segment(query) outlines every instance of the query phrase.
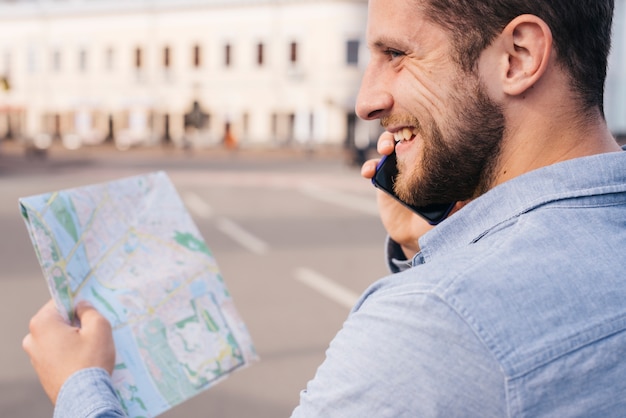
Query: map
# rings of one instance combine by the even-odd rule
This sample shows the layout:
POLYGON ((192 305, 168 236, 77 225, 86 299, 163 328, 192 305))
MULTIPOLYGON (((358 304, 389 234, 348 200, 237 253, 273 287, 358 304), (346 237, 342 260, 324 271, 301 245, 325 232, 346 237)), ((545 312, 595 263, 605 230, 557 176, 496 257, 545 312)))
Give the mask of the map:
POLYGON ((112 378, 117 395, 129 417, 154 417, 206 389, 233 372, 257 360, 257 356, 249 334, 235 307, 212 254, 165 172, 159 172, 19 199, 22 214, 53 298, 58 308, 68 321, 72 321, 74 308, 80 300, 87 300, 111 322, 116 349, 116 363, 112 378))

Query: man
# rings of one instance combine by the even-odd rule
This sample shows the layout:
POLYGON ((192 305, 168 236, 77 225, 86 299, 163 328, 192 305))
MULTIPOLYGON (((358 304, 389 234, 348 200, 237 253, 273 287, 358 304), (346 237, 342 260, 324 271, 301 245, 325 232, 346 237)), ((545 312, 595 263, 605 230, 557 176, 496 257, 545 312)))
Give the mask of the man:
MULTIPOLYGON (((407 260, 393 265, 401 271, 374 284, 357 303, 343 327, 329 346, 326 359, 304 392, 293 416, 340 417, 522 417, 622 416, 626 410, 626 257, 626 158, 606 127, 602 104, 613 7, 613 0, 370 0, 367 37, 372 54, 357 103, 357 112, 363 119, 379 119, 388 132, 379 139, 379 152, 389 154, 396 144, 399 172, 396 191, 403 200, 416 205, 457 201, 456 212, 426 234, 423 221, 387 196, 380 195, 381 216, 390 236, 390 256, 407 260)), ((80 307, 81 330, 62 324, 50 304, 34 317, 24 345, 59 416, 96 416, 84 411, 75 414, 78 402, 68 395, 80 388, 108 416, 118 416, 107 373, 112 369, 110 330, 94 309, 80 307), (89 388, 99 384, 101 394, 89 388)), ((363 164, 363 176, 372 177, 375 160, 363 164)))

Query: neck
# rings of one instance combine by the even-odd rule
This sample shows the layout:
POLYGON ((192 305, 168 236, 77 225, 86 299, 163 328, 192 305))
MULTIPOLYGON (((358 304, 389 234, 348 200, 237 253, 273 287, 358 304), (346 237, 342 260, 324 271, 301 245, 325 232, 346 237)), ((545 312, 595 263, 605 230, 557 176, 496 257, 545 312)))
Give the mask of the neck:
POLYGON ((585 113, 583 117, 581 112, 554 103, 554 107, 537 107, 541 109, 550 109, 549 113, 534 111, 533 104, 523 104, 524 109, 513 107, 509 113, 517 116, 510 118, 500 152, 500 156, 492 174, 492 187, 527 172, 563 161, 603 153, 620 151, 621 149, 609 130, 599 109, 585 113))

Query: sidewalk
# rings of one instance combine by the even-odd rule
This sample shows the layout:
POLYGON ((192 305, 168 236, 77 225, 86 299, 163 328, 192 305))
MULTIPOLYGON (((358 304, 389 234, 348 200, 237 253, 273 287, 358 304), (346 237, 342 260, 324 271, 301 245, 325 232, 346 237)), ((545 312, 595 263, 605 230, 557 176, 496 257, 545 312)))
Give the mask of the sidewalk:
POLYGON ((273 147, 245 147, 235 150, 229 150, 222 147, 195 149, 184 149, 172 146, 159 145, 146 147, 138 147, 122 151, 110 143, 93 146, 87 146, 74 150, 67 149, 57 142, 45 151, 28 150, 18 141, 2 141, 0 145, 0 175, 37 173, 84 166, 96 167, 105 165, 115 167, 160 166, 183 166, 191 170, 211 166, 227 168, 232 164, 238 168, 268 166, 275 164, 299 164, 313 161, 337 165, 350 166, 350 154, 341 146, 323 146, 309 150, 295 146, 273 147))
MULTIPOLYGON (((342 145, 321 145, 315 148, 307 149, 293 145, 278 146, 264 145, 244 146, 234 150, 230 150, 222 147, 189 148, 185 149, 171 145, 160 145, 136 147, 126 150, 119 150, 111 143, 105 143, 97 145, 84 146, 75 150, 66 149, 58 140, 47 150, 46 155, 54 157, 68 157, 97 155, 101 157, 103 154, 120 156, 121 157, 142 155, 148 157, 168 157, 201 158, 238 155, 243 158, 252 157, 256 158, 261 157, 292 158, 304 157, 327 158, 340 158, 346 153, 342 145)), ((0 155, 11 156, 27 156, 28 151, 21 142, 13 140, 5 140, 0 142, 0 155)))

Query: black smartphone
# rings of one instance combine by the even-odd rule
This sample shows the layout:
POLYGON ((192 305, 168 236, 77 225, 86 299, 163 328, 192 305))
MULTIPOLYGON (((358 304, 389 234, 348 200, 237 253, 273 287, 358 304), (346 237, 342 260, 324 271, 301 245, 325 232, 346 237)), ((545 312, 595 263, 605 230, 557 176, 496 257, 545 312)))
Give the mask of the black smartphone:
POLYGON ((399 202, 425 219, 430 225, 436 225, 445 219, 453 208, 455 203, 432 204, 420 207, 408 204, 400 199, 394 192, 394 184, 398 173, 396 155, 395 150, 393 153, 382 158, 377 166, 375 175, 372 179, 372 183, 378 188, 389 194, 399 202))

